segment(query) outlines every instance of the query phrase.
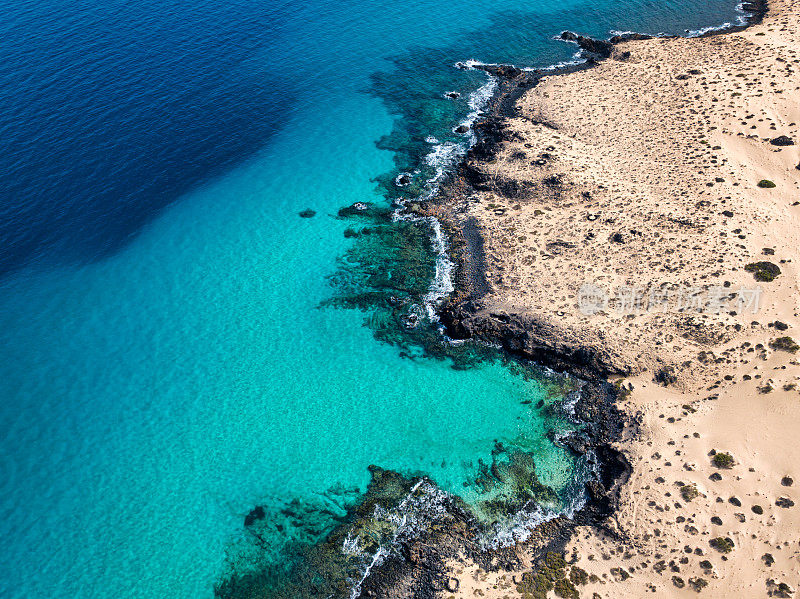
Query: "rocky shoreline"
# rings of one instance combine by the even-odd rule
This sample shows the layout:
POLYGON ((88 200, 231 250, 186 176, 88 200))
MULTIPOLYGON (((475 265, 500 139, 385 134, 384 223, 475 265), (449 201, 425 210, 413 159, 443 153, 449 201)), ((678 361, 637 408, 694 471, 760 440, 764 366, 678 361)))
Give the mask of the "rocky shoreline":
MULTIPOLYGON (((575 528, 564 549, 575 577, 591 596, 640 597, 652 591, 679 598, 699 592, 722 598, 734 589, 746 596, 793 596, 798 583, 795 502, 784 481, 793 481, 789 428, 797 422, 796 395, 800 378, 793 340, 774 336, 796 326, 796 260, 797 152, 793 149, 798 119, 798 10, 790 1, 774 0, 744 4, 746 23, 688 38, 635 35, 595 40, 565 31, 561 39, 576 43, 590 57, 586 63, 552 71, 524 71, 508 65, 477 65, 501 82, 487 114, 473 126, 478 139, 438 197, 418 209, 441 220, 451 239, 457 289, 440 314, 450 338, 477 339, 501 346, 507 353, 601 384, 611 379, 623 413, 621 428, 599 433, 591 441, 614 478, 607 482, 588 506, 611 500, 602 516, 575 528), (782 281, 761 277, 766 309, 747 311, 730 301, 750 290, 762 256, 778 256, 782 281), (681 297, 686 288, 718 295, 731 308, 704 312, 705 304, 659 309, 658 291, 681 297), (580 294, 588 286, 609 293, 597 310, 583 312, 580 294), (625 307, 613 293, 638 290, 641 295, 625 307), (736 511, 749 499, 753 510, 736 511), (781 438, 763 431, 787 430, 781 438), (762 503, 777 506, 767 516, 762 503), (791 341, 789 356, 780 352, 791 341)), ((456 598, 478 595, 501 599, 509 581, 480 567, 470 572, 474 585, 456 598)), ((525 569, 542 585, 514 584, 523 597, 545 597, 554 585, 538 577, 551 566, 533 549, 525 569)), ((563 584, 557 596, 578 596, 578 590, 563 584)), ((591 406, 581 416, 591 421, 591 406)))
MULTIPOLYGON (((555 516, 536 526, 522 543, 487 546, 484 541, 492 534, 464 501, 439 489, 435 482, 423 475, 406 475, 370 465, 371 481, 365 491, 340 519, 340 523, 319 542, 304 548, 291 573, 252 572, 227 578, 214 589, 218 599, 240 599, 244 597, 270 597, 276 599, 310 599, 335 597, 397 599, 432 599, 457 590, 462 582, 453 571, 452 563, 465 560, 487 572, 522 572, 525 566, 520 556, 521 549, 543 561, 547 555, 562 554, 576 526, 585 525, 602 527, 615 510, 620 487, 629 477, 632 468, 623 455, 612 446, 628 428, 615 405, 618 388, 597 378, 583 383, 573 407, 574 419, 585 426, 557 441, 577 456, 592 455, 596 475, 585 484, 586 503, 572 517, 555 516)), ((523 452, 511 451, 498 444, 492 452, 492 462, 478 474, 490 485, 501 484, 515 490, 508 498, 493 499, 492 509, 504 513, 525 511, 550 498, 551 490, 538 482, 532 458, 523 452)), ((261 537, 260 526, 270 524, 264 509, 257 506, 245 517, 245 529, 257 542, 261 537)))
MULTIPOLYGON (((560 39, 576 43, 585 53, 585 62, 552 70, 523 70, 511 65, 475 65, 500 81, 497 91, 490 101, 485 116, 473 125, 477 140, 457 168, 453 176, 442 185, 439 196, 417 208, 420 213, 438 218, 451 240, 451 257, 456 265, 454 292, 440 311, 440 317, 452 339, 476 339, 499 344, 511 354, 586 379, 606 379, 610 376, 625 376, 631 374, 631 365, 598 338, 579 337, 574 331, 559 327, 552 322, 535 316, 487 310, 480 300, 487 292, 484 242, 473 217, 459 218, 459 200, 477 191, 494 191, 512 199, 521 192, 515 182, 508 182, 496 174, 491 179, 475 165, 493 161, 502 142, 515 140, 515 134, 508 126, 507 120, 519 115, 515 104, 526 93, 535 87, 543 77, 561 76, 591 68, 603 60, 610 58, 614 46, 628 41, 654 39, 648 35, 629 33, 600 41, 565 30, 560 39)), ((741 4, 747 23, 705 33, 702 37, 709 37, 743 30, 762 21, 767 11, 767 0, 755 0, 741 4)), ((541 122, 546 126, 556 128, 551 124, 541 122)))
MULTIPOLYGON (((482 531, 471 511, 459 498, 444 495, 425 477, 408 477, 373 466, 369 489, 335 530, 306 557, 316 573, 300 577, 301 585, 288 588, 285 597, 327 597, 346 592, 342 572, 356 573, 365 564, 342 563, 341 549, 356 531, 380 531, 375 538, 390 539, 394 549, 367 566, 368 575, 357 581, 350 577, 351 597, 432 599, 464 589, 455 564, 472 563, 483 572, 506 573, 522 594, 538 597, 530 586, 542 570, 555 573, 550 583, 565 580, 566 555, 579 527, 589 527, 602 536, 632 547, 639 543, 618 526, 608 526, 617 516, 622 489, 635 470, 620 446, 637 439, 644 415, 619 411, 617 401, 631 392, 629 387, 608 381, 636 374, 638 364, 631 357, 608 343, 602 333, 561 326, 558 322, 530 311, 520 312, 485 302, 493 287, 487 276, 487 260, 492 257, 479 224, 464 206, 474 193, 494 193, 512 202, 533 191, 499 172, 487 174, 486 164, 496 159, 504 143, 522 141, 508 121, 519 116, 516 103, 544 78, 586 71, 612 57, 618 44, 653 39, 643 35, 616 36, 608 40, 595 40, 565 31, 561 38, 578 44, 588 55, 587 62, 557 70, 524 71, 509 65, 477 65, 501 82, 485 116, 472 126, 478 140, 452 175, 441 184, 439 197, 407 207, 413 214, 438 218, 450 240, 450 254, 456 266, 455 291, 440 310, 441 321, 451 339, 472 339, 499 346, 508 354, 585 380, 573 414, 585 428, 558 441, 577 455, 594 455, 598 475, 586 485, 587 504, 571 518, 560 516, 537 526, 531 537, 516 547, 488 549, 477 542, 482 531), (375 517, 377 505, 402 505, 409 500, 425 502, 425 497, 437 497, 431 512, 410 535, 375 517)), ((744 4, 748 24, 708 33, 702 37, 730 34, 761 22, 767 12, 766 0, 744 4)), ((546 118, 527 120, 533 125, 558 132, 559 125, 546 118)), ((547 191, 559 199, 562 182, 554 180, 547 191)), ((618 52, 617 60, 628 61, 631 52, 618 52)), ((237 597, 242 595, 221 590, 218 597, 237 597)), ((572 572, 583 572, 572 557, 572 572)), ((494 213, 502 216, 507 208, 497 208, 494 213)), ((547 248, 557 254, 561 246, 547 248)))
MULTIPOLYGON (((353 597, 370 597, 390 599, 433 599, 445 591, 454 592, 461 582, 453 573, 452 561, 465 560, 478 565, 485 572, 521 573, 524 566, 519 556, 520 545, 487 549, 476 542, 481 530, 476 525, 468 508, 462 507, 459 500, 453 499, 447 508, 446 525, 434 526, 403 542, 401 551, 387 558, 363 583, 361 593, 353 597)), ((620 486, 627 481, 631 468, 625 457, 610 444, 621 438, 623 427, 621 414, 615 409, 616 389, 607 383, 597 380, 585 383, 574 410, 580 421, 587 424, 587 428, 579 433, 561 441, 579 456, 592 452, 597 460, 597 477, 586 484, 587 503, 571 518, 560 516, 536 526, 529 538, 522 543, 527 553, 540 561, 553 552, 562 555, 576 525, 602 526, 615 510, 620 486)))
MULTIPOLYGON (((502 143, 515 139, 515 132, 508 127, 507 120, 517 116, 516 102, 544 77, 564 75, 591 68, 599 62, 610 58, 616 45, 633 40, 649 40, 652 36, 637 34, 616 35, 607 40, 597 40, 566 31, 560 37, 576 44, 584 51, 586 62, 549 71, 542 70, 526 71, 510 65, 476 65, 500 81, 484 117, 473 125, 477 140, 452 176, 442 184, 438 197, 415 207, 415 212, 437 218, 449 236, 451 256, 455 264, 455 290, 441 309, 439 314, 448 336, 454 339, 475 339, 499 345, 509 354, 587 380, 576 408, 576 418, 588 425, 587 434, 562 440, 577 453, 594 452, 598 460, 598 478, 587 484, 588 502, 572 520, 562 516, 541 526, 526 548, 539 568, 546 568, 545 556, 553 552, 563 554, 576 526, 589 526, 612 538, 619 536, 619 530, 606 528, 604 523, 614 514, 619 498, 620 489, 629 479, 633 466, 614 445, 636 435, 640 418, 628 418, 615 407, 619 395, 628 391, 609 383, 609 377, 624 377, 632 373, 631 364, 603 343, 602 338, 586 338, 536 315, 492 310, 481 301, 487 292, 485 244, 474 218, 459 214, 459 201, 477 191, 493 191, 511 200, 522 191, 496 173, 491 178, 475 164, 492 162, 502 143)), ((434 597, 438 594, 393 594, 385 583, 395 579, 397 572, 408 570, 409 564, 394 562, 375 573, 373 581, 382 591, 371 589, 367 597, 434 597)), ((701 37, 709 37, 743 30, 762 21, 767 11, 767 0, 758 0, 740 5, 746 14, 744 24, 707 32, 701 37)), ((428 545, 427 561, 417 565, 424 571, 438 573, 439 583, 431 582, 434 589, 455 591, 444 582, 452 570, 443 569, 442 555, 428 545)), ((468 556, 485 571, 496 571, 500 567, 485 553, 471 551, 468 556)), ((505 569, 513 571, 521 565, 505 557, 505 569)), ((546 127, 558 128, 548 122, 539 122, 546 127)), ((624 52, 621 59, 627 59, 631 53, 624 52)))

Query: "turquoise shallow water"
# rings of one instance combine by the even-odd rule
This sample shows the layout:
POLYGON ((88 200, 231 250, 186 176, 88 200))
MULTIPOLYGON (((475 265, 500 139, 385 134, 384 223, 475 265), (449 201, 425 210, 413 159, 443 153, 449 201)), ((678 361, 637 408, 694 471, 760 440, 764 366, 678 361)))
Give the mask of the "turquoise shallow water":
POLYGON ((675 31, 736 19, 731 2, 546 2, 425 2, 288 5, 273 3, 45 4, 3 3, 8 14, 4 87, 2 130, 15 136, 4 154, 3 237, 7 248, 0 285, 0 486, 0 594, 4 597, 210 597, 247 512, 258 503, 278 508, 293 497, 311 498, 336 485, 365 489, 368 464, 428 473, 447 490, 471 494, 463 485, 498 440, 535 453, 541 480, 559 489, 571 479, 572 459, 546 439, 551 423, 534 406, 544 395, 544 382, 528 381, 492 360, 470 370, 454 370, 447 361, 402 358, 401 349, 376 341, 361 312, 320 306, 336 292, 328 280, 352 242, 342 235, 348 223, 333 217, 339 208, 359 201, 384 202, 376 177, 414 163, 431 148, 428 135, 443 139, 470 107, 440 99, 449 88, 469 94, 486 81, 480 73, 452 70, 453 61, 471 58, 541 66, 570 58, 575 48, 548 39, 565 27, 597 35, 612 29, 675 31), (305 207, 318 211, 312 220, 297 217, 305 207), (151 120, 166 105, 160 130, 151 120))

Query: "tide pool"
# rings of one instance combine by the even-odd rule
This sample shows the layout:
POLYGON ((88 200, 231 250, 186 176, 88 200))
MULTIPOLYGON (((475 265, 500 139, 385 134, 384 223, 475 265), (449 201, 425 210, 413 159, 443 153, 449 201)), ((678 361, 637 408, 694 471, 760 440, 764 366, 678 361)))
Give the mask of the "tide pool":
POLYGON ((479 460, 489 461, 496 441, 534 453, 540 480, 559 491, 572 481, 574 460, 547 438, 557 421, 536 407, 558 380, 527 380, 495 359, 459 371, 448 361, 405 356, 403 349, 375 340, 368 313, 331 307, 338 262, 356 242, 343 236, 350 222, 335 217, 340 208, 358 202, 386 205, 384 182, 417 165, 470 111, 468 96, 487 81, 481 73, 456 71, 453 62, 469 59, 540 66, 571 59, 576 47, 550 39, 564 28, 602 36, 612 29, 675 32, 736 20, 735 6, 729 0, 562 2, 552 0, 448 3, 438 0, 407 2, 192 2, 1 2, 7 18, 0 27, 4 61, 0 71, 0 241, 0 352, 0 596, 12 598, 210 598, 248 513, 256 504, 279 508, 295 498, 311 501, 333 488, 365 490, 369 465, 428 474, 446 490, 471 498, 479 460), (456 103, 441 96, 451 89, 464 94, 456 103), (306 220, 297 214, 308 207, 318 214, 306 220))

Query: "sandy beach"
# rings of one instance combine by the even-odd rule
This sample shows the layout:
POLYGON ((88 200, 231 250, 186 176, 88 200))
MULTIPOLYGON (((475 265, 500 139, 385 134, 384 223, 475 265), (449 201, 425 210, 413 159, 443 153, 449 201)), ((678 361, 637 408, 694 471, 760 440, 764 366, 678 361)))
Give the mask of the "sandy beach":
MULTIPOLYGON (((747 28, 696 38, 629 40, 613 44, 609 57, 586 69, 545 77, 515 100, 511 109, 493 122, 493 146, 472 151, 440 211, 469 251, 461 270, 480 280, 454 310, 465 329, 502 332, 510 321, 525 329, 515 348, 530 356, 558 355, 608 376, 622 388, 620 403, 630 425, 618 445, 634 469, 621 491, 615 515, 601 527, 578 527, 565 547, 563 573, 579 597, 668 597, 791 597, 800 586, 800 448, 795 440, 800 426, 800 364, 796 361, 798 274, 795 264, 800 256, 800 4, 787 0, 770 0, 762 21, 747 28)), ((524 568, 517 572, 485 572, 467 560, 452 566, 459 590, 443 596, 496 598, 556 596, 531 582, 543 566, 542 556, 520 547, 524 568)))

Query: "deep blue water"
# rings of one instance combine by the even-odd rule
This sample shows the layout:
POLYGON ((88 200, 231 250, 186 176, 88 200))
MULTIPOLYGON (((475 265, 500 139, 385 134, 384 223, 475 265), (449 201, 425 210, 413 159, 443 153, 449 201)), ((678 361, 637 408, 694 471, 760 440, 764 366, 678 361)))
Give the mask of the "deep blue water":
POLYGON ((445 361, 405 358, 399 349, 375 340, 361 313, 322 306, 336 292, 329 280, 352 243, 342 235, 348 224, 334 217, 339 208, 360 201, 383 203, 382 181, 416 165, 439 143, 463 143, 449 131, 471 110, 467 100, 486 80, 482 73, 453 70, 452 63, 467 59, 541 66, 570 59, 576 48, 550 39, 566 28, 604 37, 611 29, 678 32, 737 19, 731 0, 657 0, 445 2, 438 0, 302 4, 256 0, 206 1, 12 2, 0 1, 0 278, 0 597, 209 597, 248 510, 257 503, 279 507, 294 497, 311 497, 337 485, 364 489, 368 463, 431 474, 445 489, 470 495, 464 484, 498 439, 536 454, 541 480, 559 490, 571 481, 573 460, 547 440, 554 423, 525 403, 543 398, 548 381, 527 382, 494 360, 462 372, 445 361), (297 212, 310 207, 318 212, 313 219, 299 219, 297 212), (448 89, 465 94, 456 102, 441 98, 448 89))

